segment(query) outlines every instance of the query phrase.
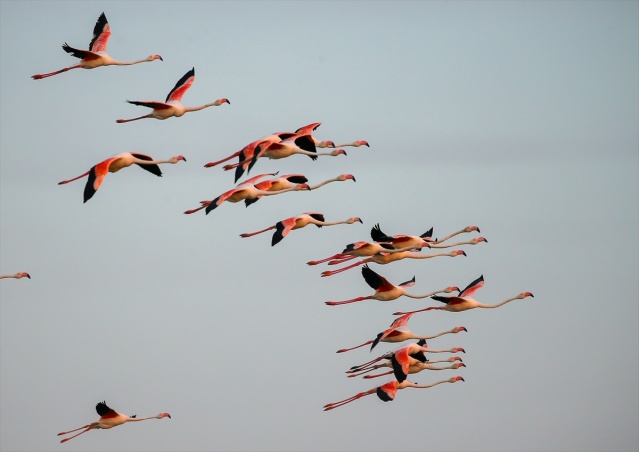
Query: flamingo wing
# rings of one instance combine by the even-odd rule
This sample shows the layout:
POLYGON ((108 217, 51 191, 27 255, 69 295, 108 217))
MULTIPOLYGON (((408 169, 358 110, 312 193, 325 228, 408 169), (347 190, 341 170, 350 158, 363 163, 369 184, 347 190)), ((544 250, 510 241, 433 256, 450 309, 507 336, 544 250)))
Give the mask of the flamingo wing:
POLYGON ((160 110, 172 108, 172 106, 168 104, 162 102, 156 101, 131 101, 127 100, 128 103, 139 106, 143 106, 154 109, 155 110, 160 110))
MULTIPOLYGON (((144 164, 136 163, 139 167, 159 177, 162 177, 162 173, 158 164, 144 164)), ((152 157, 144 154, 136 153, 131 153, 131 155, 141 160, 152 161, 152 157)))
POLYGON ((472 297, 476 291, 483 287, 484 285, 484 278, 482 274, 481 276, 472 282, 465 288, 459 293, 459 297, 472 297))
POLYGON ((433 233, 433 228, 431 227, 430 229, 421 235, 420 236, 421 238, 426 239, 431 238, 433 233))
POLYGON ((457 296, 452 296, 448 297, 444 296, 432 296, 431 298, 437 301, 439 301, 448 305, 451 304, 456 304, 460 303, 464 301, 463 299, 457 296))
POLYGON ((94 196, 104 179, 108 173, 109 167, 118 157, 114 157, 106 160, 94 166, 90 169, 84 191, 84 201, 85 203, 94 196))
POLYGON ((98 415, 102 418, 108 418, 117 417, 118 414, 112 409, 106 405, 105 401, 97 403, 96 406, 96 410, 98 415))
POLYGON ((93 52, 106 52, 107 48, 108 41, 111 35, 110 26, 103 11, 99 17, 94 27, 93 33, 93 37, 89 45, 89 49, 93 52))
POLYGON ((363 265, 361 272, 367 284, 373 289, 377 291, 389 290, 394 286, 390 283, 383 277, 368 267, 368 265, 363 265))
POLYGON ((172 90, 168 94, 165 101, 168 102, 174 101, 175 102, 180 102, 182 98, 185 93, 191 86, 195 79, 195 75, 194 68, 193 68, 185 74, 176 84, 172 90))
MULTIPOLYGON (((294 143, 300 148, 308 152, 316 153, 317 152, 315 144, 310 135, 302 135, 294 138, 294 143)), ((316 160, 318 156, 309 156, 311 159, 316 160)))
MULTIPOLYGON (((325 218, 323 214, 319 213, 307 213, 309 216, 316 220, 321 222, 325 222, 325 218)), ((323 226, 319 225, 315 225, 320 228, 323 226)))
POLYGON ((388 242, 393 240, 393 238, 389 236, 382 232, 380 227, 378 222, 378 224, 374 225, 370 232, 372 240, 376 242, 388 242))
POLYGON ((281 221, 276 224, 276 231, 273 235, 272 242, 272 246, 273 246, 280 242, 292 229, 294 227, 296 218, 289 218, 281 221))
POLYGON ((391 360, 392 365, 394 374, 398 382, 403 382, 407 377, 409 369, 410 363, 410 357, 411 357, 408 353, 408 348, 404 348, 399 350, 392 355, 391 360))
POLYGON ((310 124, 299 128, 294 132, 297 134, 311 134, 311 132, 316 130, 321 124, 322 123, 312 123, 310 124))
POLYGON ((379 399, 385 402, 394 400, 395 396, 397 392, 397 388, 395 382, 396 381, 391 381, 377 388, 376 392, 379 399))
POLYGON ((82 59, 94 59, 99 56, 90 51, 73 48, 71 47, 65 42, 62 46, 63 50, 68 53, 77 58, 82 59))
POLYGON ((292 183, 297 184, 307 183, 309 181, 308 180, 304 175, 300 174, 290 174, 292 175, 281 176, 285 179, 292 183))
POLYGON ((412 287, 415 283, 415 276, 412 276, 414 277, 410 280, 404 282, 398 285, 401 287, 412 287))

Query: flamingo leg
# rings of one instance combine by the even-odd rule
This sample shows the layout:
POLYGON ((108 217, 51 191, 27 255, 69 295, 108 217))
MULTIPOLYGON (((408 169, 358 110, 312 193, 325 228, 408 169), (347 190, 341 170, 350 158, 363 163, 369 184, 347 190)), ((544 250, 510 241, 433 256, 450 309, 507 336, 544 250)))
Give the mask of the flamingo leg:
POLYGON ((375 365, 365 370, 357 372, 354 372, 349 375, 348 374, 348 378, 351 378, 359 376, 367 373, 372 371, 383 367, 388 367, 384 365, 375 365))
POLYGON ((316 265, 332 260, 336 259, 340 259, 342 261, 349 260, 354 258, 357 256, 352 256, 341 254, 336 254, 332 256, 321 260, 307 262, 307 265, 316 265))
POLYGON ((241 151, 239 151, 225 158, 214 162, 210 162, 204 165, 205 169, 206 168, 212 167, 229 160, 240 155, 241 151))
POLYGON ((72 69, 78 68, 79 66, 75 65, 77 66, 73 66, 69 67, 56 71, 48 73, 42 74, 37 74, 32 76, 32 79, 37 80, 38 80, 52 76, 65 72, 72 69))
POLYGON ((440 310, 444 308, 442 307, 430 307, 419 310, 406 312, 396 312, 392 314, 395 315, 399 315, 412 314, 425 311, 432 310, 440 310))
POLYGON ((130 119, 120 119, 116 120, 116 123, 124 123, 138 120, 148 118, 152 118, 152 114, 149 114, 130 119))
POLYGON ((333 275, 364 264, 367 260, 363 260, 345 267, 343 267, 343 268, 331 271, 326 271, 322 272, 321 276, 324 277, 333 275))
MULTIPOLYGON (((374 392, 368 391, 366 392, 361 392, 347 399, 340 401, 341 402, 330 403, 324 406, 324 411, 332 410, 333 409, 351 402, 368 395, 372 394, 374 392)), ((376 390, 371 390, 374 391, 376 390)))
POLYGON ((335 353, 341 353, 356 349, 370 344, 374 341, 370 340, 369 341, 354 347, 342 349, 339 350, 335 353))
POLYGON ((81 175, 68 180, 62 181, 58 183, 58 185, 62 185, 77 180, 86 176, 90 173, 90 170, 81 175))
POLYGON ((329 301, 325 302, 326 305, 333 306, 346 304, 367 300, 372 298, 368 296, 366 297, 358 297, 353 299, 335 302, 336 301, 329 301))
POLYGON ((351 373, 360 371, 385 358, 389 356, 390 355, 386 354, 367 362, 360 365, 352 366, 349 371, 346 371, 346 373, 351 373))
POLYGON ((59 436, 74 432, 79 430, 87 428, 91 426, 91 424, 87 424, 87 425, 74 429, 70 431, 62 432, 58 433, 57 436, 59 436))
POLYGON ((207 207, 212 201, 201 201, 201 206, 197 208, 185 211, 184 214, 191 214, 196 212, 207 207))
POLYGON ((389 371, 383 373, 372 375, 366 375, 362 378, 366 379, 370 379, 375 378, 382 376, 389 375, 393 374, 393 371, 389 371))
POLYGON ((275 226, 271 226, 267 228, 265 228, 265 229, 250 233, 246 233, 240 234, 240 237, 247 238, 245 237, 250 237, 261 233, 266 232, 275 228, 275 226))

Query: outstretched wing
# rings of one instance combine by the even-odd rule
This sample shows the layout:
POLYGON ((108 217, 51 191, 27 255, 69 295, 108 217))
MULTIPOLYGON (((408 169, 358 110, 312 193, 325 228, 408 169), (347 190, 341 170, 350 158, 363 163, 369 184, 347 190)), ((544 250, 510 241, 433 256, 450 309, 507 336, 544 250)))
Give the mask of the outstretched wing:
POLYGON ((106 405, 105 401, 97 403, 96 406, 96 410, 98 415, 102 418, 107 418, 116 417, 117 413, 112 409, 106 405))
POLYGON ((484 283, 484 278, 482 274, 481 276, 472 282, 465 288, 459 293, 459 297, 472 297, 476 291, 483 287, 484 283))
MULTIPOLYGON (((139 167, 159 177, 162 177, 162 172, 157 164, 142 164, 136 163, 139 167)), ((131 153, 131 155, 139 159, 149 161, 153 160, 152 157, 144 154, 136 153, 131 153)))
POLYGON ((111 35, 110 26, 103 11, 99 17, 94 27, 93 33, 93 37, 89 45, 89 49, 94 52, 106 51, 107 47, 108 41, 111 35))
POLYGON ((71 47, 65 42, 62 46, 63 50, 68 53, 75 57, 80 59, 84 59, 88 57, 89 56, 93 55, 94 58, 97 58, 98 56, 89 51, 78 49, 73 48, 71 47))
POLYGON ((168 94, 165 101, 168 102, 172 101, 176 102, 180 102, 182 98, 185 93, 191 86, 194 81, 195 77, 194 68, 193 68, 185 74, 176 84, 172 90, 168 94))

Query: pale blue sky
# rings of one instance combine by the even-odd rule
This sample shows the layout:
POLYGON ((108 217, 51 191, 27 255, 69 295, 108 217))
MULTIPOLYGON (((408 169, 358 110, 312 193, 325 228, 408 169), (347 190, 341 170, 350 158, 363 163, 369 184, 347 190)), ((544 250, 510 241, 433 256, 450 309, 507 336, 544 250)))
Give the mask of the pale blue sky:
MULTIPOLYGON (((639 325, 639 180, 639 2, 22 2, 0 0, 0 274, 28 271, 33 278, 0 282, 0 449, 8 451, 338 450, 539 451, 636 450, 639 446, 639 325), (390 234, 419 234, 433 226, 436 237, 475 224, 489 243, 464 247, 468 257, 402 262, 372 268, 395 283, 416 277, 415 294, 450 285, 464 286, 483 273, 487 282, 476 299, 492 304, 526 290, 536 295, 495 310, 419 313, 408 324, 415 333, 432 334, 463 324, 470 332, 430 340, 432 347, 464 346, 466 369, 415 374, 411 380, 426 383, 460 374, 467 382, 424 390, 403 390, 391 404, 371 396, 327 413, 321 407, 386 382, 345 378, 345 369, 374 357, 364 349, 338 355, 335 350, 363 342, 388 326, 393 311, 427 306, 436 302, 400 299, 390 303, 371 301, 331 308, 322 303, 372 293, 357 269, 325 279, 305 262, 338 252, 348 243, 369 239, 369 229, 377 222, 390 234), (313 184, 345 172, 355 174, 357 182, 334 183, 312 193, 292 193, 265 199, 247 209, 242 204, 224 204, 209 215, 181 213, 233 187, 233 174, 204 166, 271 132, 286 130, 321 121, 316 137, 342 142, 366 139, 371 148, 347 148, 348 157, 259 161, 252 172, 304 173, 313 184), (161 53, 164 62, 72 71, 37 82, 30 75, 61 69, 76 62, 60 45, 87 48, 95 21, 104 10, 112 28, 109 55, 127 61, 161 53), (160 159, 182 153, 189 162, 164 166, 161 180, 135 167, 108 176, 93 200, 82 204, 83 181, 57 186, 110 156, 127 151, 146 153, 160 159), (125 99, 163 99, 179 78, 193 66, 197 77, 182 103, 196 106, 226 96, 232 103, 175 118, 116 124, 115 119, 143 115, 147 110, 124 103, 125 99), (360 215, 364 224, 298 230, 272 248, 268 234, 241 240, 239 235, 306 211, 322 211, 330 222, 360 215), (60 446, 56 433, 97 420, 94 405, 103 400, 119 412, 147 417, 167 410, 173 417, 91 432, 60 446)), ((381 343, 377 354, 397 348, 381 343)))

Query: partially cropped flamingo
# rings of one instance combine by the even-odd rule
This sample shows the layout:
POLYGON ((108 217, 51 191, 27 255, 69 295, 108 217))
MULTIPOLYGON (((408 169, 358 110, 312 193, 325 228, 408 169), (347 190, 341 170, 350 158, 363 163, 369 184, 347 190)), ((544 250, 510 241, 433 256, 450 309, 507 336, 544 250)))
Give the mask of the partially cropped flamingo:
POLYGON ((109 429, 123 424, 127 422, 131 422, 142 421, 152 419, 161 419, 166 417, 171 418, 170 413, 159 413, 158 415, 144 418, 138 418, 134 415, 130 416, 116 412, 107 406, 104 401, 96 404, 96 410, 101 419, 73 430, 58 433, 58 436, 74 432, 79 430, 83 431, 72 436, 61 440, 60 442, 63 443, 80 435, 94 429, 109 429))
POLYGON ((324 411, 328 411, 346 404, 371 394, 377 394, 378 398, 385 402, 391 401, 395 398, 397 391, 403 389, 411 387, 414 388, 429 388, 444 383, 454 383, 458 381, 466 381, 460 376, 456 376, 449 379, 440 381, 427 385, 422 385, 406 380, 400 383, 396 380, 389 381, 385 384, 367 391, 359 393, 351 397, 338 402, 326 404, 324 407, 324 411))
POLYGON ((11 278, 20 279, 25 277, 29 279, 31 279, 30 275, 28 273, 24 272, 18 272, 18 273, 10 275, 0 275, 0 279, 6 279, 11 278))
POLYGON ((153 61, 158 59, 162 60, 161 55, 151 55, 144 59, 127 62, 122 62, 112 59, 106 52, 108 41, 111 35, 110 26, 103 12, 96 22, 93 32, 93 37, 89 45, 89 50, 83 50, 72 48, 66 42, 62 46, 63 50, 75 57, 81 59, 79 63, 60 70, 49 73, 32 75, 32 79, 38 80, 62 73, 76 68, 91 69, 102 66, 117 65, 121 66, 153 61))
POLYGON ((535 296, 530 292, 523 292, 515 296, 493 305, 488 305, 477 302, 473 297, 474 293, 484 285, 484 278, 482 274, 481 276, 472 282, 456 296, 451 296, 447 297, 441 296, 433 296, 432 299, 445 303, 445 306, 430 307, 414 311, 406 312, 395 312, 394 315, 403 315, 432 310, 443 310, 453 312, 459 312, 477 308, 496 308, 515 300, 535 296))
POLYGON ((84 201, 85 203, 92 198, 109 172, 114 173, 133 164, 137 165, 155 175, 161 177, 162 173, 158 165, 166 163, 175 164, 182 160, 186 162, 186 159, 182 156, 174 156, 167 160, 153 160, 150 156, 139 153, 122 153, 101 162, 94 166, 88 171, 78 176, 71 179, 59 182, 58 185, 62 185, 79 179, 88 176, 84 191, 84 201))
MULTIPOLYGON (((324 277, 333 275, 361 265, 366 264, 371 262, 383 265, 399 260, 407 258, 412 259, 426 259, 443 256, 455 257, 461 255, 466 256, 466 253, 462 250, 454 250, 449 252, 429 254, 421 254, 415 250, 407 250, 409 251, 404 251, 392 253, 378 254, 367 258, 342 268, 335 270, 322 272, 321 276, 324 277)), ((342 263, 342 260, 339 260, 334 263, 342 263)), ((329 261, 328 263, 330 266, 333 261, 329 261)))
POLYGON ((356 222, 362 223, 362 220, 358 217, 352 217, 346 220, 331 222, 325 222, 324 215, 320 213, 312 212, 307 212, 295 217, 291 217, 283 220, 270 227, 255 232, 239 234, 244 238, 253 236, 271 230, 276 229, 276 231, 273 235, 271 245, 273 246, 280 242, 290 231, 302 228, 310 224, 314 224, 318 227, 329 226, 341 224, 352 224, 356 222))
POLYGON ((455 347, 450 349, 438 350, 429 348, 427 344, 426 340, 422 339, 417 342, 401 348, 395 351, 389 352, 365 363, 351 367, 346 373, 352 374, 361 372, 368 369, 372 369, 376 363, 385 359, 390 359, 393 365, 396 377, 400 382, 405 379, 408 372, 408 367, 413 359, 422 362, 428 362, 425 353, 456 353, 460 352, 465 353, 464 349, 460 347, 455 347))
POLYGON ((324 303, 330 306, 334 306, 352 303, 367 300, 390 301, 394 300, 402 296, 419 299, 429 297, 438 293, 450 293, 454 291, 460 292, 457 286, 452 286, 423 295, 415 295, 406 291, 405 288, 412 287, 415 283, 415 277, 398 285, 391 284, 388 280, 371 269, 366 264, 362 268, 362 275, 367 284, 376 291, 373 295, 358 297, 352 299, 341 301, 328 301, 324 303))
POLYGON ((393 343, 397 343, 412 339, 417 339, 421 340, 432 339, 447 334, 455 334, 463 331, 467 332, 466 328, 462 326, 453 328, 449 330, 433 335, 417 335, 411 332, 406 325, 412 314, 406 314, 406 315, 399 317, 392 322, 389 328, 377 334, 376 338, 365 342, 356 346, 338 350, 337 353, 341 353, 349 351, 371 344, 370 352, 380 342, 393 343))
POLYGON ((349 244, 348 244, 342 252, 320 260, 312 261, 307 262, 307 265, 317 265, 326 262, 331 261, 335 264, 345 262, 353 259, 357 257, 368 257, 380 254, 390 254, 405 251, 409 251, 417 248, 421 248, 421 245, 395 249, 391 243, 382 243, 361 241, 349 244))
MULTIPOLYGON (((444 362, 460 361, 460 357, 453 357, 446 360, 442 360, 422 362, 417 360, 411 360, 407 372, 409 375, 421 372, 423 370, 432 370, 437 371, 442 370, 457 369, 467 366, 462 362, 457 362, 441 367, 432 365, 433 363, 444 362)), ((385 363, 379 364, 368 370, 359 373, 355 373, 348 376, 350 378, 356 377, 364 374, 376 369, 385 368, 393 368, 392 360, 385 363)), ((368 379, 376 378, 387 375, 394 375, 394 369, 386 372, 370 375, 364 375, 363 378, 368 379)))
MULTIPOLYGON (((268 191, 274 191, 283 190, 292 187, 296 184, 304 183, 308 182, 307 178, 301 174, 292 174, 288 175, 284 175, 276 179, 268 180, 255 184, 255 187, 261 190, 268 191)), ((309 190, 314 190, 332 182, 352 180, 356 183, 356 180, 354 176, 350 174, 343 174, 314 185, 309 185, 309 190)), ((262 197, 258 196, 254 198, 248 198, 244 201, 247 207, 256 202, 262 197)))
POLYGON ((165 102, 155 101, 131 101, 127 100, 128 103, 139 106, 144 106, 153 109, 151 113, 138 117, 130 119, 119 119, 115 121, 118 123, 124 123, 147 118, 153 118, 163 120, 172 117, 180 117, 187 113, 201 110, 213 106, 219 106, 225 103, 231 104, 228 99, 222 98, 210 103, 195 107, 189 107, 181 104, 181 100, 183 96, 193 83, 195 79, 195 72, 193 67, 177 83, 167 96, 165 102))

